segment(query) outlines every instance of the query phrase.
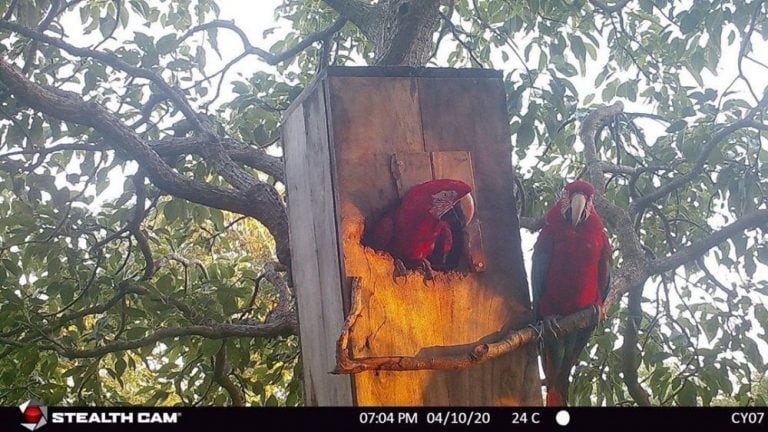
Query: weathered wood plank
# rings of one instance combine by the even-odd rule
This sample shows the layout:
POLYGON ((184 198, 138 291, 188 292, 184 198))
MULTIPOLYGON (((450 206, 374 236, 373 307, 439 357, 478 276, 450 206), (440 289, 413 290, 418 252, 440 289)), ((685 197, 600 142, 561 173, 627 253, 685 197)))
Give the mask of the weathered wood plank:
POLYGON ((334 201, 328 196, 331 186, 326 123, 322 93, 318 91, 309 97, 305 105, 297 107, 285 120, 282 133, 286 157, 286 167, 292 260, 292 273, 298 304, 306 401, 307 405, 352 405, 351 379, 328 374, 335 364, 335 352, 332 348, 335 338, 334 333, 341 329, 343 318, 338 266, 338 255, 325 252, 337 250, 334 201))
MULTIPOLYGON (((425 282, 422 274, 417 271, 393 281, 394 266, 391 257, 360 245, 364 221, 398 198, 391 176, 389 155, 394 152, 403 164, 401 169, 404 179, 403 189, 434 177, 428 160, 421 123, 433 120, 423 113, 424 104, 414 80, 398 78, 371 79, 331 77, 330 91, 339 199, 341 203, 341 234, 345 275, 360 277, 365 308, 350 338, 351 354, 356 357, 391 355, 414 355, 420 352, 445 353, 450 347, 492 339, 514 316, 527 314, 527 304, 510 304, 511 296, 500 286, 487 286, 488 279, 479 274, 439 273, 434 281, 425 282), (421 154, 406 157, 414 151, 421 154)), ((496 405, 537 403, 522 386, 530 374, 524 374, 520 362, 505 357, 471 369, 458 371, 366 372, 354 376, 355 401, 359 405, 496 405)), ((475 151, 469 139, 467 148, 455 148, 433 145, 428 151, 456 150, 475 151)), ((463 119, 451 118, 458 126, 474 121, 475 113, 463 119)), ((472 182, 471 165, 457 174, 472 182)), ((453 177, 439 159, 440 177, 453 177)), ((450 111, 451 105, 442 105, 440 109, 450 111)), ((537 371, 534 357, 531 370, 537 371)))
POLYGON ((425 152, 416 153, 416 151, 411 153, 399 153, 393 154, 390 164, 390 170, 396 182, 399 197, 402 198, 407 191, 414 186, 434 179, 431 163, 431 159, 429 154, 425 152))
POLYGON ((325 93, 308 91, 286 117, 284 131, 294 281, 299 308, 307 401, 311 404, 402 405, 516 405, 541 403, 537 358, 533 346, 470 369, 455 371, 364 372, 351 378, 328 375, 335 361, 335 345, 346 309, 340 299, 348 294, 349 276, 360 277, 364 309, 349 340, 353 357, 428 354, 441 355, 460 346, 494 339, 510 324, 517 327, 531 318, 511 186, 511 156, 503 90, 498 72, 466 72, 410 70, 329 70, 318 88, 325 93), (392 257, 361 245, 364 227, 412 186, 433 178, 459 178, 473 185, 478 217, 487 239, 467 245, 485 251, 486 273, 438 272, 434 281, 426 281, 417 270, 394 281, 392 257), (394 154, 400 163, 400 195, 390 166, 394 154), (393 72, 405 77, 386 77, 393 72))

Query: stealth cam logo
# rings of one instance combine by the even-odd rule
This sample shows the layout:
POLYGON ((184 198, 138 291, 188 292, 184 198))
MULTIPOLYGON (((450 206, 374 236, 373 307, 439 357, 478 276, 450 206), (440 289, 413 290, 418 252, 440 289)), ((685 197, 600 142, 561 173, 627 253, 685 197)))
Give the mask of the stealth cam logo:
POLYGON ((48 414, 48 408, 35 398, 21 404, 19 408, 22 413, 24 421, 20 424, 32 432, 44 426, 47 422, 48 414))

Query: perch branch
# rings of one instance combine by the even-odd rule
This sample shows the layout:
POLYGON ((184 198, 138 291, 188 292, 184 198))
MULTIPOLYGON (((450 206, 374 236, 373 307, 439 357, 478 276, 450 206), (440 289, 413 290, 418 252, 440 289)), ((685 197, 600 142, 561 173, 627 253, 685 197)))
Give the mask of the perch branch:
MULTIPOLYGON (((522 329, 512 330, 496 341, 488 343, 477 343, 473 348, 462 353, 438 357, 417 355, 413 356, 391 356, 356 358, 350 358, 349 338, 358 319, 362 314, 361 279, 356 277, 352 279, 351 294, 351 306, 337 343, 337 365, 332 374, 353 374, 373 370, 403 371, 412 370, 450 370, 463 369, 489 361, 519 348, 537 339, 544 329, 542 324, 532 325, 522 329)), ((594 308, 588 308, 558 320, 562 335, 580 328, 585 328, 595 324, 596 315, 594 308)))

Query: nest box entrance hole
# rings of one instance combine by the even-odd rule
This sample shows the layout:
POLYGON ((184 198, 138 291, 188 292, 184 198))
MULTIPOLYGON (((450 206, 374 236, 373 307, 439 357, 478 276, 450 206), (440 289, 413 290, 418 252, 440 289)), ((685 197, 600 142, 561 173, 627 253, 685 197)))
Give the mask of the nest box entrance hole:
POLYGON ((365 217, 365 234, 362 239, 362 245, 376 249, 373 231, 375 226, 382 218, 399 205, 401 200, 412 187, 432 180, 445 179, 461 180, 471 187, 471 194, 474 201, 475 211, 473 216, 463 214, 460 206, 455 206, 440 218, 449 225, 452 234, 453 244, 444 261, 439 263, 428 257, 433 270, 444 272, 482 272, 487 268, 482 243, 481 222, 478 215, 479 204, 476 197, 476 191, 472 165, 471 153, 466 151, 436 151, 432 152, 392 153, 389 163, 391 178, 399 198, 365 217), (467 216, 471 216, 471 220, 465 224, 467 216))

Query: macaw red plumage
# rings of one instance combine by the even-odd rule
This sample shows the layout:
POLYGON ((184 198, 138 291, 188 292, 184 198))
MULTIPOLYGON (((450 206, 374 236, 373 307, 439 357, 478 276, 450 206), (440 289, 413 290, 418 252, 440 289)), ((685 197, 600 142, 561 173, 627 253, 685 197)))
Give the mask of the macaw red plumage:
POLYGON ((398 205, 383 215, 372 228, 369 243, 374 249, 386 251, 402 264, 409 267, 423 266, 427 278, 431 278, 432 265, 445 266, 447 258, 453 247, 454 237, 451 226, 446 220, 442 220, 443 216, 459 207, 465 225, 473 218, 474 204, 471 194, 471 187, 462 181, 450 179, 438 179, 419 184, 409 189, 398 205))
POLYGON ((545 216, 545 223, 534 246, 532 269, 532 287, 534 311, 538 319, 544 320, 546 324, 542 341, 542 354, 547 390, 547 406, 565 406, 568 394, 570 373, 595 327, 576 330, 566 335, 558 335, 552 327, 554 318, 571 314, 591 306, 600 312, 610 281, 610 268, 611 246, 600 217, 593 204, 594 188, 589 182, 575 181, 565 186, 560 198, 545 216))

